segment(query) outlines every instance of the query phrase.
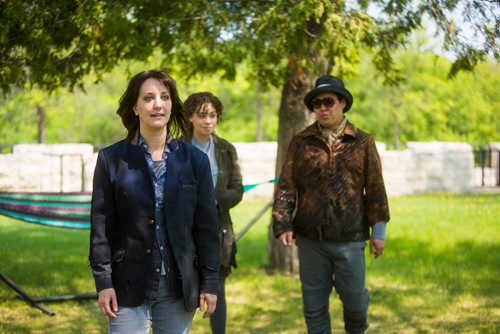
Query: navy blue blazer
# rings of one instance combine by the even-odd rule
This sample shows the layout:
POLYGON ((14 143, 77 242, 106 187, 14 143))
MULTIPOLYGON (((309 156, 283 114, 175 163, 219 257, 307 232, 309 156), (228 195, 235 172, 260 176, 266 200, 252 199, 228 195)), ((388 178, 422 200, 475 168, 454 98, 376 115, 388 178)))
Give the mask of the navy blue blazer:
MULTIPOLYGON (((94 270, 94 277, 97 290, 114 287, 119 305, 133 307, 141 305, 144 301, 147 280, 152 271, 153 228, 155 223, 154 187, 142 148, 129 142, 123 140, 99 151, 94 176, 91 206, 90 264, 94 270), (97 274, 95 269, 111 262, 111 269, 97 274)), ((183 142, 172 140, 168 144, 171 152, 168 157, 166 166, 167 172, 165 191, 165 213, 168 238, 181 275, 183 295, 187 311, 194 311, 199 305, 199 291, 216 294, 219 274, 219 258, 217 216, 214 192, 208 158, 204 153, 183 142)))

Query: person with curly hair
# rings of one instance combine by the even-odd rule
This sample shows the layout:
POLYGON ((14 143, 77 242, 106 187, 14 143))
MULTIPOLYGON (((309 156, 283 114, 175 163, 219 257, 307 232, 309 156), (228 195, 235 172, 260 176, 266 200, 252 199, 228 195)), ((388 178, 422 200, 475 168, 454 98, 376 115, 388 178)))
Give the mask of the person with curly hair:
POLYGON ((236 266, 236 244, 232 221, 229 211, 242 200, 243 193, 242 178, 236 149, 230 142, 216 135, 214 131, 223 113, 223 105, 219 99, 210 92, 198 92, 190 95, 184 102, 184 114, 189 123, 187 136, 183 139, 203 151, 208 157, 212 174, 212 178, 215 189, 220 247, 220 270, 219 291, 217 295, 217 307, 210 319, 212 334, 226 334, 227 308, 225 294, 225 281, 231 272, 231 268, 236 266))

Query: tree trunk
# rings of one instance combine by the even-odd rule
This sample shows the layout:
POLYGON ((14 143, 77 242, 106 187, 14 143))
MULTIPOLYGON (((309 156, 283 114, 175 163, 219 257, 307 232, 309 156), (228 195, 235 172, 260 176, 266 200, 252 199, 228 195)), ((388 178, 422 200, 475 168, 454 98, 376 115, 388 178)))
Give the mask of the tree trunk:
POLYGON ((46 114, 44 108, 38 104, 36 106, 37 111, 38 137, 38 143, 41 144, 45 143, 45 122, 46 114))
MULTIPOLYGON (((299 70, 293 68, 282 90, 282 95, 279 112, 278 148, 276 164, 276 176, 279 176, 287 148, 292 138, 295 134, 309 125, 314 118, 312 113, 308 111, 303 102, 304 95, 312 88, 312 79, 299 70)), ((298 273, 298 258, 296 246, 288 247, 283 246, 274 236, 270 224, 269 229, 268 248, 269 260, 268 268, 272 271, 277 270, 289 273, 298 273)))
POLYGON ((263 140, 262 116, 263 110, 263 105, 261 91, 259 79, 257 77, 256 84, 256 99, 257 119, 257 124, 256 141, 259 142, 263 140))
MULTIPOLYGON (((283 87, 279 111, 278 148, 275 175, 279 177, 286 152, 289 144, 293 136, 315 120, 314 113, 310 112, 304 104, 303 99, 313 86, 317 76, 323 74, 329 74, 333 68, 334 62, 331 58, 324 56, 324 53, 317 49, 314 45, 316 38, 323 33, 323 25, 327 17, 326 10, 319 22, 312 20, 308 22, 306 34, 311 45, 301 53, 290 55, 288 66, 288 77, 283 87), (314 59, 315 67, 306 69, 302 68, 300 59, 305 57, 314 59)), ((298 273, 298 253, 294 242, 291 247, 285 247, 273 236, 271 223, 269 227, 268 248, 269 260, 268 269, 272 271, 277 270, 291 274, 298 273)))

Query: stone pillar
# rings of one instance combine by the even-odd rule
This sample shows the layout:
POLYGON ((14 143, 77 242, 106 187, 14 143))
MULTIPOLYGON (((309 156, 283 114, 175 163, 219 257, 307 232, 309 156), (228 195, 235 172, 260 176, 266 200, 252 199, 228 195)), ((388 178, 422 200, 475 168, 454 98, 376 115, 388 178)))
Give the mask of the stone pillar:
POLYGON ((490 165, 492 173, 492 185, 496 186, 500 186, 500 142, 493 142, 489 144, 490 156, 490 165))

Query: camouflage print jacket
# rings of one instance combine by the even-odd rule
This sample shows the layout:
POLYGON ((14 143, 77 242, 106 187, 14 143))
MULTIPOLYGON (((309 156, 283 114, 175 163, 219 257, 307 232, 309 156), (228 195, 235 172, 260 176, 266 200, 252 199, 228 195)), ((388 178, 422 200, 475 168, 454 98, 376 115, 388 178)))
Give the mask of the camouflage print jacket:
POLYGON ((281 233, 294 230, 294 235, 300 235, 313 240, 352 241, 360 241, 369 239, 369 227, 380 221, 389 222, 388 202, 383 179, 380 160, 373 137, 348 122, 343 132, 331 147, 322 135, 316 122, 294 136, 288 148, 276 190, 273 211, 273 232, 277 238, 281 233))

